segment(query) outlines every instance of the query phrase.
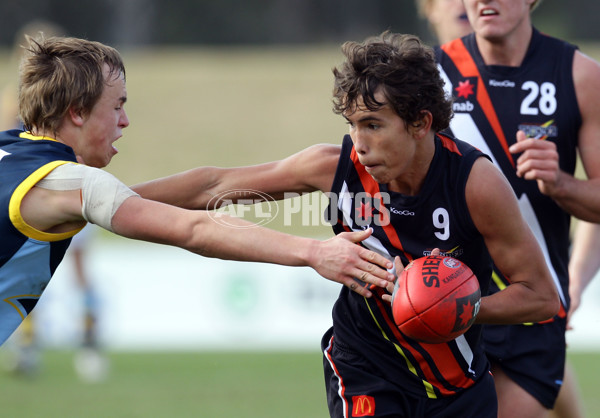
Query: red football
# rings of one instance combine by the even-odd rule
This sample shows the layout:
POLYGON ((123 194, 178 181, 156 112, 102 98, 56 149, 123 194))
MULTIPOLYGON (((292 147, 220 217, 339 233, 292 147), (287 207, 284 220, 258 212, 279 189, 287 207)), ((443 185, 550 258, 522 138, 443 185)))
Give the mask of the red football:
POLYGON ((443 256, 427 256, 414 260, 408 264, 397 279, 392 296, 392 310, 395 323, 403 334, 418 341, 428 343, 440 343, 449 341, 458 337, 468 330, 474 321, 479 309, 481 295, 478 280, 469 267, 455 258, 443 256))

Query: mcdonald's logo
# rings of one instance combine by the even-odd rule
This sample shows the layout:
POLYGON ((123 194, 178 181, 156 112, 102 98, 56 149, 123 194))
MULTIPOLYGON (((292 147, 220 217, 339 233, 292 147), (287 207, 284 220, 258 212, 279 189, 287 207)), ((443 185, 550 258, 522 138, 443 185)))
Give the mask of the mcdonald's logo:
POLYGON ((356 417, 375 416, 375 400, 373 397, 365 395, 361 395, 359 396, 352 396, 352 403, 353 404, 352 411, 352 417, 356 417))

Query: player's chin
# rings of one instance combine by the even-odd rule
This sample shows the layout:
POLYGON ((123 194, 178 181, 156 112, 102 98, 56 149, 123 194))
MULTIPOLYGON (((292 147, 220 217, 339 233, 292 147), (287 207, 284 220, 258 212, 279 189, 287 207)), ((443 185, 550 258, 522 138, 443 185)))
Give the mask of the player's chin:
POLYGON ((112 147, 110 147, 110 148, 100 163, 104 165, 101 166, 104 167, 108 165, 111 162, 113 157, 118 153, 118 150, 116 148, 112 147))
POLYGON ((104 156, 88 160, 85 161, 85 164, 92 167, 99 168, 103 168, 107 166, 110 162, 112 158, 112 155, 106 155, 104 156))

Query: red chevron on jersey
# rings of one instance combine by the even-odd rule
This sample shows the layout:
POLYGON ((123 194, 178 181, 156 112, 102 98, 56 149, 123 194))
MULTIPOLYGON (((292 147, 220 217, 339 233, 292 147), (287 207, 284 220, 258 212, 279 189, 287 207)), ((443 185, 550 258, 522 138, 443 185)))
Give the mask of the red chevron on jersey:
MULTIPOLYGON (((477 77, 477 100, 490 123, 508 159, 513 167, 515 167, 515 163, 512 155, 509 151, 507 141, 495 110, 478 69, 476 65, 461 39, 457 39, 449 43, 442 45, 441 48, 453 60, 461 74, 465 77, 477 77)), ((464 86, 460 87, 460 80, 459 87, 463 93, 467 87, 464 86)))

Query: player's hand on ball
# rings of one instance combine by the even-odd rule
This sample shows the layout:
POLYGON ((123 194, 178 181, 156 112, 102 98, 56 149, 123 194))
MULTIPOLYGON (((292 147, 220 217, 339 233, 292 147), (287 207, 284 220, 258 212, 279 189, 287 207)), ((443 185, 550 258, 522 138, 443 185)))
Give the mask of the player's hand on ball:
MULTIPOLYGON (((403 265, 399 256, 396 256, 394 261, 396 278, 394 281, 386 286, 386 290, 390 293, 382 296, 383 300, 389 302, 387 303, 392 303, 392 294, 397 281, 401 274, 404 269, 404 265, 403 265)), ((436 255, 436 256, 440 254, 440 248, 435 248, 431 253, 431 255, 436 255)))
POLYGON ((396 283, 399 277, 404 269, 404 266, 399 256, 396 256, 394 260, 395 272, 396 278, 393 282, 389 283, 386 287, 388 294, 383 294, 382 297, 383 300, 389 302, 387 303, 391 303, 392 299, 392 294, 396 283))
POLYGON ((363 231, 342 233, 322 243, 318 251, 317 261, 313 266, 318 273, 331 280, 343 284, 364 297, 372 297, 372 292, 366 287, 373 285, 385 288, 389 283, 393 283, 395 276, 387 270, 392 268, 392 262, 383 256, 356 244, 368 238, 372 232, 372 228, 363 231))

